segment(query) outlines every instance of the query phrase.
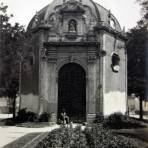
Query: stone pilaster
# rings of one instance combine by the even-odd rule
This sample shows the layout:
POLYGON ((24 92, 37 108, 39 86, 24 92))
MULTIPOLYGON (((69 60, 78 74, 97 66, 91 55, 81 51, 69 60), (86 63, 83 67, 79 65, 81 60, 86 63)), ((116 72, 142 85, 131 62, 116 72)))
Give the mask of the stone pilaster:
POLYGON ((87 108, 87 120, 88 122, 91 121, 95 118, 96 114, 96 66, 95 61, 94 59, 93 63, 91 59, 89 62, 88 60, 88 93, 87 108))

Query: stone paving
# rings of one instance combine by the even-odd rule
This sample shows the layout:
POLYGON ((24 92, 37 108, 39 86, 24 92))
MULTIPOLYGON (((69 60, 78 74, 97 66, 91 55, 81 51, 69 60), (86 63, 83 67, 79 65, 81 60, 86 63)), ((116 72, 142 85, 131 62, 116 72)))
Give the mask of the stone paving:
POLYGON ((30 128, 20 127, 12 126, 14 127, 10 126, 1 126, 0 129, 0 148, 13 141, 25 135, 30 133, 43 132, 47 132, 59 127, 58 125, 53 125, 53 126, 41 128, 30 128))
MULTIPOLYGON (((6 145, 15 140, 27 134, 32 133, 36 133, 47 132, 59 127, 58 125, 52 125, 54 126, 39 128, 27 128, 23 127, 9 126, 0 126, 0 148, 1 148, 6 145)), ((7 118, 11 118, 12 116, 12 114, 0 114, 0 120, 7 118)))

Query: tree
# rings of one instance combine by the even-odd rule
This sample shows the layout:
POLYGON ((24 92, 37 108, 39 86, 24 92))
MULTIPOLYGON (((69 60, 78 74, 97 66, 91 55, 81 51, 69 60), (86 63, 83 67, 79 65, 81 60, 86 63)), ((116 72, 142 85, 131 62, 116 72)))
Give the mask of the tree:
POLYGON ((146 27, 141 27, 139 28, 134 28, 130 30, 131 31, 127 33, 128 40, 127 45, 128 63, 128 71, 129 89, 129 93, 136 92, 138 92, 138 96, 139 95, 142 97, 146 97, 145 94, 145 90, 147 81, 147 77, 146 70, 147 72, 146 65, 147 64, 146 61, 147 56, 146 43, 146 39, 147 33, 146 35, 147 30, 146 27))
POLYGON ((25 31, 23 26, 20 26, 17 22, 13 27, 9 22, 10 18, 13 17, 12 15, 8 16, 7 14, 7 10, 8 6, 3 5, 3 2, 0 6, 0 57, 1 61, 0 62, 2 66, 0 72, 0 76, 2 79, 0 80, 0 84, 3 89, 1 89, 0 95, 7 96, 13 100, 13 117, 15 117, 15 101, 16 95, 18 91, 19 81, 19 66, 20 54, 23 54, 24 50, 24 45, 26 37, 25 31))
POLYGON ((138 1, 142 7, 142 16, 141 20, 137 23, 137 26, 131 29, 127 34, 127 36, 128 40, 126 45, 127 49, 128 59, 128 91, 129 95, 132 93, 136 93, 136 95, 140 96, 140 116, 141 120, 143 118, 142 107, 142 99, 144 99, 148 98, 147 89, 148 91, 148 69, 147 71, 148 63, 148 53, 147 49, 148 45, 148 22, 147 23, 148 17, 148 1, 146 0, 138 0, 138 1))
POLYGON ((142 18, 138 23, 138 24, 144 26, 142 25, 148 26, 148 1, 146 0, 137 0, 141 6, 142 18))

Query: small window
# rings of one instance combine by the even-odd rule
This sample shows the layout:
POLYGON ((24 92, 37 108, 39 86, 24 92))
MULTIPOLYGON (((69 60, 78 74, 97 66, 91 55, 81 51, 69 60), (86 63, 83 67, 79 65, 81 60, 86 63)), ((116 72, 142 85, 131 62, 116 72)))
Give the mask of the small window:
POLYGON ((116 27, 115 22, 112 18, 110 21, 110 25, 114 30, 116 27))
POLYGON ((77 30, 77 22, 74 20, 70 20, 68 26, 69 24, 68 28, 69 32, 76 32, 77 30))
POLYGON ((117 53, 113 53, 112 56, 112 65, 111 65, 113 72, 119 72, 120 66, 120 58, 118 54, 117 53))

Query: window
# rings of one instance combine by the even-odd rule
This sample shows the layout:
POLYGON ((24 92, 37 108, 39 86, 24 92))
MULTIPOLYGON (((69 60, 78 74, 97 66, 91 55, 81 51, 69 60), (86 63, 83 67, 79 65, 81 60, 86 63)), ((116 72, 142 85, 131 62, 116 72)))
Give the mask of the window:
POLYGON ((112 56, 112 65, 111 65, 113 72, 119 72, 120 66, 119 62, 120 64, 120 58, 118 54, 117 53, 113 53, 112 56))
POLYGON ((77 22, 74 20, 70 20, 68 26, 69 33, 70 32, 76 32, 77 30, 77 22))

